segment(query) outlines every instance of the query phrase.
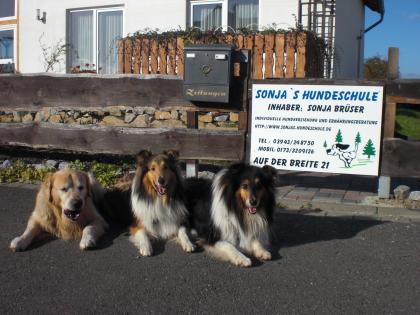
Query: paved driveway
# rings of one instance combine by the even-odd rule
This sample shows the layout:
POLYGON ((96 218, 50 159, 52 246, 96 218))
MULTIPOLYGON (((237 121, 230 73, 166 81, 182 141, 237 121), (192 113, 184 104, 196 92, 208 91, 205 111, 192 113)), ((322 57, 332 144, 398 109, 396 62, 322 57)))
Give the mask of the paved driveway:
POLYGON ((100 249, 87 252, 80 252, 77 242, 68 242, 46 238, 24 253, 13 253, 8 250, 8 244, 13 237, 23 232, 34 200, 35 190, 0 186, 0 313, 52 313, 56 314, 97 313, 140 314, 144 313, 171 314, 179 313, 260 314, 384 314, 420 314, 420 224, 408 224, 282 214, 276 214, 276 232, 279 245, 274 247, 275 257, 273 261, 256 265, 248 269, 240 269, 214 259, 203 253, 185 254, 176 244, 170 243, 158 246, 157 254, 150 258, 137 258, 136 250, 128 241, 126 234, 115 231, 102 242, 100 249))

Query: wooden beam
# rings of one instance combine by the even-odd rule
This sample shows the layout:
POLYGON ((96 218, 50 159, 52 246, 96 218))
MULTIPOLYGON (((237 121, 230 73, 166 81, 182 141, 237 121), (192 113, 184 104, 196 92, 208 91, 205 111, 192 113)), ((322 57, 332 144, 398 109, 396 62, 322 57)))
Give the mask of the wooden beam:
POLYGON ((253 72, 252 77, 255 79, 263 79, 263 62, 264 36, 260 34, 256 34, 254 38, 253 57, 253 72))
POLYGON ((281 33, 277 33, 275 36, 275 65, 274 78, 283 78, 284 76, 284 57, 285 39, 285 35, 281 33))
POLYGON ((393 177, 420 177, 420 164, 417 159, 420 155, 420 142, 416 141, 408 141, 396 138, 391 138, 389 139, 384 139, 381 158, 381 167, 380 174, 383 175, 393 177))
POLYGON ((285 73, 286 78, 294 78, 295 76, 295 54, 296 38, 295 33, 287 33, 286 38, 286 75, 285 73))
POLYGON ((124 57, 125 50, 124 45, 125 41, 123 40, 118 40, 118 72, 119 74, 123 74, 125 69, 124 70, 124 65, 125 55, 124 57))
POLYGON ((159 45, 157 39, 151 39, 150 42, 150 50, 151 68, 151 73, 153 74, 157 74, 158 72, 158 53, 159 45))
MULTIPOLYGON (((396 108, 396 104, 386 99, 384 134, 384 138, 389 138, 394 137, 395 129, 396 108)), ((387 80, 394 80, 398 78, 399 74, 399 64, 398 66, 399 57, 398 59, 399 52, 398 48, 389 47, 388 52, 387 75, 387 80)), ((383 176, 383 175, 378 178, 378 197, 388 199, 390 196, 391 182, 391 178, 388 176, 383 176)))
POLYGON ((142 44, 141 39, 138 38, 134 40, 133 45, 134 43, 133 50, 133 61, 132 59, 133 67, 133 73, 136 74, 140 74, 141 72, 141 50, 142 44))
POLYGON ((177 47, 176 52, 177 58, 176 62, 177 70, 177 75, 181 77, 184 77, 184 65, 185 67, 184 60, 184 39, 181 37, 177 37, 176 42, 177 47))
POLYGON ((167 60, 168 74, 171 75, 175 75, 176 73, 176 47, 177 47, 176 43, 176 39, 169 39, 168 42, 168 62, 167 60))
POLYGON ((401 96, 388 96, 387 99, 389 102, 402 104, 419 105, 420 105, 420 98, 412 98, 401 96))
POLYGON ((264 37, 265 44, 264 47, 265 59, 265 63, 264 78, 273 78, 274 60, 274 44, 275 40, 274 33, 269 33, 271 34, 265 34, 264 37))
POLYGON ((239 121, 238 130, 243 131, 247 131, 248 127, 248 116, 246 111, 240 111, 239 114, 239 121))
POLYGON ((186 159, 242 160, 244 153, 244 132, 236 131, 225 131, 186 129, 139 128, 102 127, 81 125, 71 126, 63 124, 35 123, 0 123, 0 146, 11 146, 29 148, 36 150, 47 150, 67 152, 76 152, 92 154, 132 155, 137 153, 140 149, 147 149, 157 152, 170 149, 176 149, 180 151, 180 158, 186 159))
POLYGON ((399 49, 395 47, 389 47, 388 49, 388 53, 387 74, 387 78, 390 80, 398 79, 399 75, 399 49))
POLYGON ((131 39, 127 38, 126 40, 125 38, 124 49, 124 73, 128 73, 126 74, 132 73, 132 64, 131 66, 132 60, 132 53, 133 43, 131 39))
POLYGON ((385 110, 384 132, 384 138, 392 138, 394 137, 395 127, 396 107, 396 103, 388 102, 387 100, 385 110))
POLYGON ((197 129, 198 127, 198 116, 197 112, 187 111, 187 128, 193 129, 197 129))
POLYGON ((123 104, 129 106, 149 106, 176 105, 181 106, 192 104, 183 98, 182 91, 182 80, 174 77, 156 75, 142 76, 128 75, 103 78, 96 75, 0 75, 0 106, 10 108, 34 106, 38 107, 51 106, 55 107, 66 106, 82 107, 91 106, 107 106, 123 104))
POLYGON ((395 80, 386 82, 386 92, 388 97, 402 97, 420 100, 420 79, 405 79, 403 80, 395 80))
POLYGON ((307 65, 306 64, 307 58, 306 54, 307 38, 307 34, 305 33, 300 32, 297 36, 297 48, 296 69, 296 77, 298 78, 302 78, 306 77, 306 69, 307 65))
POLYGON ((142 38, 141 43, 141 58, 140 56, 141 62, 141 73, 144 74, 149 74, 149 58, 150 54, 149 39, 147 38, 142 38))

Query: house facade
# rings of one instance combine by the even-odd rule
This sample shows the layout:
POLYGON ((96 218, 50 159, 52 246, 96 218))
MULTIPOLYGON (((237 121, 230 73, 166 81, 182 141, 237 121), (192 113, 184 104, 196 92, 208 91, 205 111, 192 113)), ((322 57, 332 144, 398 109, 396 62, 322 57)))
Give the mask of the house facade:
POLYGON ((299 23, 304 27, 315 31, 329 43, 331 51, 331 76, 339 78, 357 78, 357 70, 363 61, 363 43, 364 15, 366 7, 379 12, 381 0, 194 0, 59 0, 2 0, 1 3, 8 3, 5 14, 0 7, 0 12, 8 17, 0 18, 0 40, 9 36, 9 42, 13 42, 13 52, 8 48, 0 48, 0 63, 13 63, 16 70, 22 73, 33 73, 44 72, 48 65, 50 53, 65 44, 68 49, 59 55, 59 62, 53 63, 53 71, 62 73, 70 72, 78 67, 98 73, 117 73, 117 60, 116 41, 122 37, 146 29, 164 31, 193 27, 203 29, 218 29, 234 31, 244 28, 260 30, 274 25, 278 28, 286 29, 296 27, 299 23))

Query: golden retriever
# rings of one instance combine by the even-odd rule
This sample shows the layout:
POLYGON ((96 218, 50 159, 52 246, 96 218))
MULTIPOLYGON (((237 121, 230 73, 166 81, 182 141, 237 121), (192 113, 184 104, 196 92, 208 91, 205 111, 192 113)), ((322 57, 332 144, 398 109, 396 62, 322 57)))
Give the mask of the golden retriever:
POLYGON ((79 246, 83 250, 94 247, 97 243, 98 239, 103 235, 108 226, 105 221, 96 209, 93 199, 93 194, 92 190, 101 191, 101 188, 93 177, 83 172, 65 169, 48 176, 42 183, 37 195, 34 209, 29 219, 26 229, 22 235, 15 238, 11 241, 10 245, 11 251, 22 251, 26 249, 38 235, 45 231, 65 240, 81 239, 79 246), (99 189, 95 189, 95 186, 99 186, 99 189))

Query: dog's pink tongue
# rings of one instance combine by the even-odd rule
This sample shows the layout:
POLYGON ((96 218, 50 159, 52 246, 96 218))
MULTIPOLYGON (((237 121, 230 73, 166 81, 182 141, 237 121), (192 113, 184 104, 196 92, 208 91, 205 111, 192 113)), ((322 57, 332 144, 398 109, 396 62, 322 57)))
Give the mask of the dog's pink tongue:
POLYGON ((158 186, 158 193, 162 195, 166 193, 166 188, 162 186, 158 186))
POLYGON ((257 208, 255 207, 249 207, 248 210, 250 214, 255 214, 257 210, 257 208))

